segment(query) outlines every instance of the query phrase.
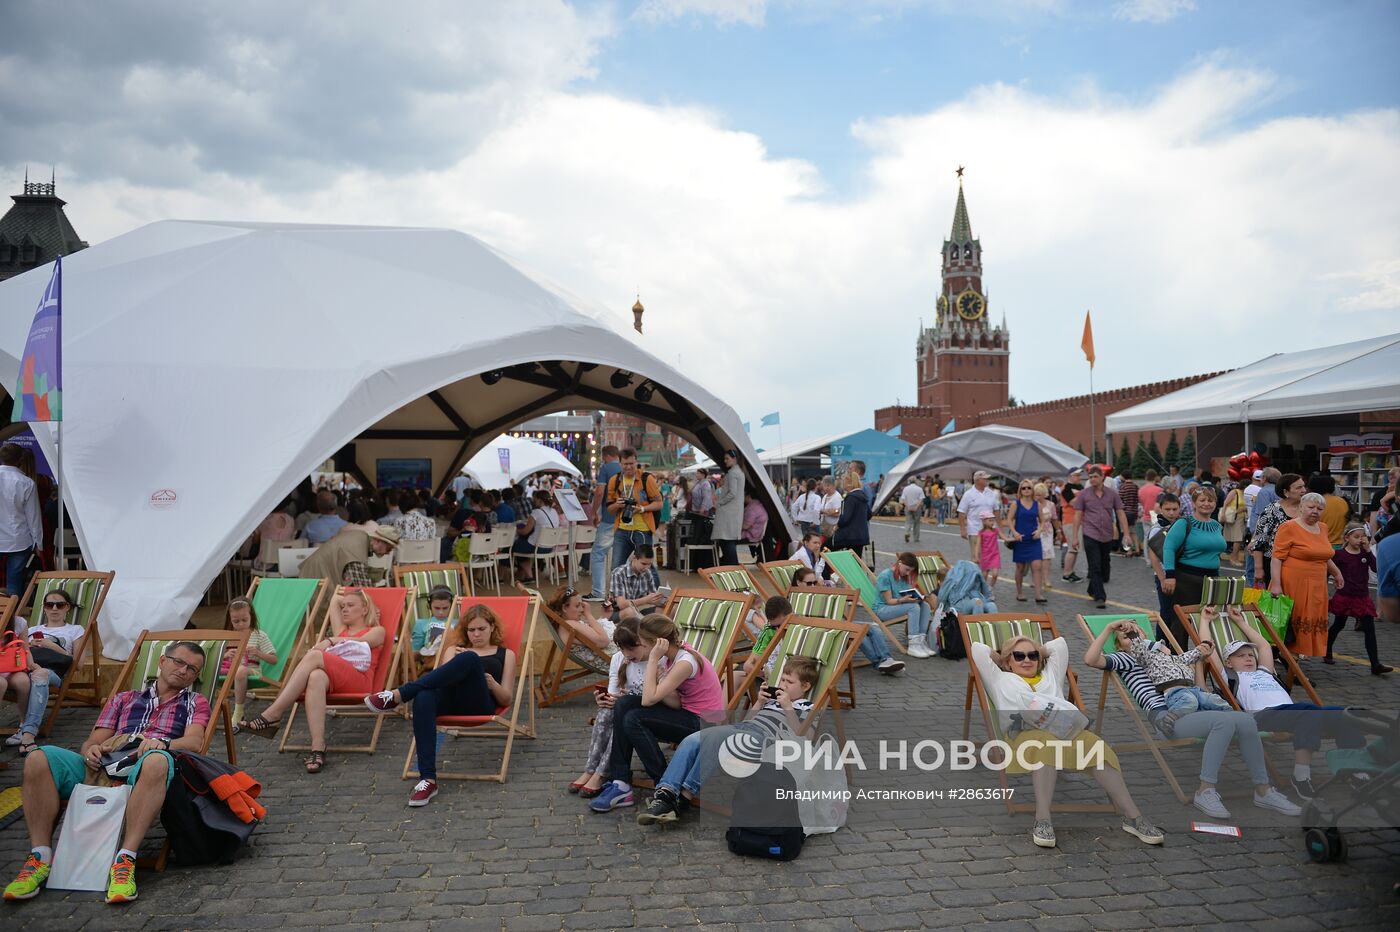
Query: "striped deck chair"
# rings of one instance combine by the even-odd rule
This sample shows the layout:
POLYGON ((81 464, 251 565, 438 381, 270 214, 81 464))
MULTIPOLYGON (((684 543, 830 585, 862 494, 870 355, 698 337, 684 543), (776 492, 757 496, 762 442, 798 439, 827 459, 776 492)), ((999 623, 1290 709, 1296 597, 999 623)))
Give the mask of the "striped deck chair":
POLYGON ((951 565, 939 550, 928 552, 918 552, 914 554, 918 562, 918 575, 916 581, 916 587, 926 596, 936 593, 948 571, 951 565))
MULTIPOLYGON (((786 596, 793 607, 794 615, 809 618, 820 618, 855 625, 854 617, 859 595, 855 590, 841 587, 810 588, 788 589, 786 596)), ((854 667, 868 661, 858 660, 848 670, 848 691, 838 694, 845 708, 855 708, 857 701, 854 667)))
MULTIPOLYGON (((120 691, 145 689, 155 677, 161 654, 170 644, 180 641, 190 641, 200 644, 205 653, 205 662, 194 686, 210 703, 212 716, 197 753, 208 755, 211 746, 216 724, 222 719, 229 762, 236 763, 236 752, 227 700, 232 688, 232 680, 217 673, 224 650, 234 649, 233 664, 241 663, 248 634, 228 630, 184 629, 175 631, 142 632, 116 679, 113 695, 120 691)), ((153 859, 139 858, 138 865, 162 871, 166 868, 171 848, 168 839, 163 842, 159 855, 153 859)))
MULTIPOLYGON (((1242 615, 1269 644, 1276 658, 1283 661, 1288 674, 1283 678, 1284 687, 1291 691, 1294 682, 1301 685, 1311 702, 1320 705, 1324 703, 1300 667, 1296 659, 1255 604, 1241 606, 1242 615)), ((1249 640, 1225 612, 1218 612, 1209 626, 1209 634, 1202 631, 1201 606, 1192 606, 1175 606, 1175 610, 1193 643, 1198 644, 1204 639, 1213 641, 1218 651, 1223 653, 1225 647, 1233 640, 1249 640)), ((1239 707, 1220 663, 1212 662, 1206 665, 1216 680, 1220 694, 1239 707)))
POLYGON ((271 641, 278 659, 276 663, 261 663, 256 673, 250 674, 248 682, 251 694, 260 698, 274 698, 286 670, 292 668, 311 644, 311 638, 327 605, 325 580, 275 577, 255 577, 246 597, 250 601, 258 620, 258 625, 271 641))
POLYGON ((769 594, 747 566, 732 565, 728 566, 706 567, 698 570, 700 576, 714 589, 732 593, 749 594, 759 601, 764 600, 769 594))
MULTIPOLYGON (((363 705, 366 695, 393 688, 407 679, 406 649, 413 603, 417 593, 413 588, 390 587, 365 587, 365 591, 378 609, 380 626, 385 629, 385 640, 370 670, 370 689, 366 692, 331 693, 326 697, 328 709, 335 709, 338 717, 372 717, 375 721, 369 742, 363 745, 348 746, 327 744, 326 751, 372 753, 376 751, 385 716, 374 713, 363 705)), ((279 747, 279 752, 312 750, 309 744, 292 744, 290 740, 297 713, 303 703, 299 698, 287 713, 279 747)), ((328 613, 317 639, 328 636, 330 628, 330 617, 328 613)), ((408 709, 406 705, 392 713, 407 718, 408 709)), ((337 596, 347 587, 337 587, 337 596)))
POLYGON ((673 592, 664 610, 665 614, 672 619, 681 631, 684 641, 708 659, 723 683, 728 697, 733 689, 733 667, 731 656, 755 596, 745 593, 698 589, 682 589, 673 592))
MULTIPOLYGON (((503 647, 515 653, 517 663, 513 700, 508 706, 501 706, 491 715, 439 715, 436 720, 437 731, 456 737, 480 737, 503 738, 505 742, 499 769, 493 772, 465 772, 439 768, 438 779, 483 780, 505 783, 515 737, 536 738, 534 690, 528 684, 532 675, 530 646, 534 638, 540 604, 538 598, 530 596, 486 597, 465 596, 457 599, 454 605, 454 615, 458 620, 472 606, 480 604, 491 608, 500 623, 503 647)), ((410 740, 402 776, 407 779, 421 776, 415 768, 416 740, 410 740)))
POLYGON ((545 619, 545 628, 550 637, 549 649, 540 668, 540 677, 536 692, 538 708, 546 708, 591 691, 608 680, 609 660, 578 643, 572 630, 545 602, 538 591, 521 586, 524 592, 535 599, 545 619), (570 664, 574 664, 576 669, 569 671, 570 664), (585 648, 575 653, 576 646, 585 648))
MULTIPOLYGON (((963 738, 969 738, 972 703, 975 692, 986 723, 989 739, 1010 740, 1001 727, 998 711, 985 688, 970 655, 971 644, 982 643, 997 651, 1011 636, 1027 636, 1042 644, 1060 636, 1050 615, 987 614, 959 618, 965 645, 969 650, 963 738)), ((1051 811, 1072 812, 1116 812, 1112 803, 1085 804, 1079 803, 1054 803, 1051 811)), ((1074 670, 1067 667, 1066 674, 1067 697, 1083 711, 1084 706, 1074 670)), ((1036 809, 1033 803, 1015 802, 1009 795, 1006 801, 1008 813, 1032 812, 1036 809)), ((1003 767, 997 772, 1003 790, 1010 790, 1007 771, 1003 767)))
MULTIPOLYGON (((1181 803, 1189 800, 1162 753, 1162 749, 1200 744, 1199 740, 1193 738, 1167 739, 1155 735, 1152 727, 1143 717, 1144 710, 1132 697, 1121 678, 1113 671, 1105 668, 1095 715, 1091 716, 1090 729, 1100 734, 1105 718, 1105 707, 1110 681, 1115 688, 1123 706, 1142 738, 1141 742, 1113 744, 1117 754, 1143 750, 1150 752, 1181 803)), ((1175 652, 1180 654, 1181 648, 1156 613, 1132 614, 1078 615, 1077 619, 1092 642, 1109 624, 1122 620, 1133 621, 1145 637, 1150 640, 1155 638, 1154 630, 1161 629, 1175 652)), ((1112 653, 1120 648, 1111 638, 1104 646, 1104 653, 1112 653)))
MULTIPOLYGON (((10 630, 19 601, 19 597, 5 593, 0 593, 0 635, 10 630)), ((14 734, 18 729, 18 725, 14 728, 8 728, 0 729, 0 734, 7 735, 14 734)), ((0 690, 0 694, 9 694, 14 692, 10 686, 4 690, 0 690)), ((20 708, 18 717, 22 721, 24 714, 24 710, 20 708)))
POLYGON ((50 710, 40 734, 49 735, 61 708, 68 702, 96 708, 104 702, 99 675, 101 648, 99 625, 101 609, 115 577, 115 572, 101 572, 69 570, 37 573, 33 576, 16 610, 22 613, 28 606, 31 619, 37 618, 42 611, 42 601, 51 590, 62 588, 74 598, 77 604, 70 614, 69 621, 84 628, 87 633, 75 646, 73 665, 50 704, 50 710))
POLYGON ((811 693, 813 709, 801 728, 803 733, 814 727, 819 714, 827 707, 831 708, 839 742, 845 740, 840 713, 845 704, 839 688, 843 674, 850 679, 852 675, 852 661, 867 630, 865 626, 824 618, 811 618, 794 615, 789 617, 740 686, 730 697, 728 709, 732 712, 740 708, 746 696, 752 700, 760 680, 768 678, 764 670, 772 665, 771 680, 776 682, 787 659, 793 656, 805 656, 815 658, 818 668, 818 680, 811 693))
POLYGON ((1241 575, 1231 577, 1205 577, 1202 592, 1202 604, 1223 607, 1231 605, 1242 605, 1246 583, 1241 575))
POLYGON ((858 591, 861 603, 873 622, 881 627, 893 648, 903 653, 907 653, 907 649, 898 637, 897 638, 889 625, 903 623, 907 625, 907 618, 887 623, 876 614, 875 608, 883 601, 876 587, 876 580, 866 564, 854 551, 843 550, 826 552, 825 557, 827 562, 848 586, 858 591))
MULTIPOLYGON (((412 639, 421 645, 431 619, 429 596, 434 589, 446 588, 456 597, 475 594, 464 563, 433 563, 428 564, 412 564, 394 567, 394 585, 401 587, 414 587, 418 593, 413 608, 411 632, 412 639)), ((410 660, 414 669, 418 669, 420 658, 416 651, 411 651, 410 660)))
POLYGON ((774 591, 779 594, 785 593, 792 586, 792 582, 798 570, 806 565, 797 559, 762 562, 758 565, 771 584, 774 591))

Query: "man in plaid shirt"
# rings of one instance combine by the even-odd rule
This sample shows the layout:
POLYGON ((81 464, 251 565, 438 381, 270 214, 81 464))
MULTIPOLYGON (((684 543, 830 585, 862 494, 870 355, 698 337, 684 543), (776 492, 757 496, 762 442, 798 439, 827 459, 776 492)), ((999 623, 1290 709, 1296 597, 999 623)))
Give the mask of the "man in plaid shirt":
POLYGON ((136 899, 135 868, 136 851, 162 806, 176 767, 171 750, 200 751, 211 716, 209 701, 193 688, 206 661, 203 649, 196 643, 181 640, 167 647, 160 658, 157 678, 146 689, 120 692, 109 701, 79 753, 49 745, 31 752, 25 760, 22 790, 23 810, 32 849, 16 880, 5 888, 5 900, 25 900, 38 894, 49 874, 53 857, 52 838, 61 800, 66 800, 79 783, 88 782, 88 773, 98 771, 105 742, 120 734, 138 737, 138 760, 125 780, 132 789, 126 805, 122 845, 109 872, 108 903, 123 903, 136 899))
POLYGON ((660 591, 660 578, 654 564, 654 549, 652 545, 638 543, 634 548, 627 561, 613 570, 610 583, 613 622, 629 617, 637 617, 659 610, 664 602, 664 595, 660 591))

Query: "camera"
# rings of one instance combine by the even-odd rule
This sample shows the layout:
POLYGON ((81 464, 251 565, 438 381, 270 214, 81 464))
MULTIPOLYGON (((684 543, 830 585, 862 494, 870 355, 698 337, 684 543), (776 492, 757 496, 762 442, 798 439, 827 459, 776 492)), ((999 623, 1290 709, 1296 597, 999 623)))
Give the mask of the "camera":
POLYGON ((637 504, 633 498, 624 500, 622 509, 620 515, 620 521, 625 524, 633 521, 637 504))

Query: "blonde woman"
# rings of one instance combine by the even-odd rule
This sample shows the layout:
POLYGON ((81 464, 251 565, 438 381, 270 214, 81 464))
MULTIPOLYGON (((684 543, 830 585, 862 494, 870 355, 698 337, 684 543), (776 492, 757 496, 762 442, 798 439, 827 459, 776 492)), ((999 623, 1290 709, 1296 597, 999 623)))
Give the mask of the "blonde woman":
POLYGON ((1052 571, 1056 542, 1061 533, 1060 524, 1055 506, 1050 500, 1050 490, 1045 481, 1034 483, 1033 489, 1035 501, 1039 510, 1040 522, 1037 534, 1041 543, 1042 567, 1041 571, 1044 589, 1051 589, 1052 571))
POLYGON ((1089 771, 1123 815, 1121 828, 1148 844, 1162 844, 1164 835, 1138 810, 1122 777, 1116 755, 1098 736, 1084 728, 1061 729, 1058 725, 1073 717, 1084 718, 1065 695, 1064 684, 1068 661, 1068 646, 1062 637, 1043 645, 1026 636, 1010 638, 999 653, 982 643, 974 642, 968 652, 1001 719, 1001 727, 1011 740, 1011 756, 1007 774, 1031 774, 1036 811, 1032 840, 1039 847, 1055 847, 1056 839, 1050 815, 1057 775, 1056 764, 1072 768, 1101 750, 1103 765, 1089 771), (1054 709, 1056 731, 1065 731, 1063 737, 1041 728, 1022 728, 1025 716, 1042 716, 1047 709, 1054 709))
POLYGON ((332 693, 367 693, 371 691, 370 672, 385 643, 385 630, 380 626, 377 609, 365 590, 358 588, 341 589, 332 600, 329 612, 330 636, 321 640, 306 653, 286 680, 278 696, 263 713, 250 720, 240 721, 235 729, 271 739, 278 730, 282 717, 295 701, 304 701, 312 749, 304 762, 308 773, 321 773, 325 762, 325 731, 327 696, 332 693))
POLYGON ((1224 559, 1238 567, 1244 564, 1243 546, 1249 507, 1249 503, 1244 494, 1244 487, 1249 483, 1238 484, 1228 492, 1222 505, 1220 520, 1225 540, 1230 548, 1230 553, 1224 559))
POLYGON ((868 496, 859 473, 856 469, 848 469, 841 478, 842 500, 840 513, 832 540, 832 550, 848 549, 863 557, 864 548, 869 544, 869 522, 871 514, 868 496))

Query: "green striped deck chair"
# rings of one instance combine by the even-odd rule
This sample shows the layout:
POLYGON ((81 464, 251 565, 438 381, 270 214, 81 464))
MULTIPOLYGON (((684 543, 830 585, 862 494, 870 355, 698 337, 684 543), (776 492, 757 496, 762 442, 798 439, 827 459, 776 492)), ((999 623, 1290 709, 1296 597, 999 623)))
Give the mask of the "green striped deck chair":
POLYGON ((1241 576, 1235 577, 1205 577, 1202 592, 1202 604, 1220 607, 1232 605, 1242 605, 1245 586, 1245 579, 1241 576))
MULTIPOLYGON (((1193 642, 1198 645, 1203 640, 1212 640, 1222 664, 1211 662, 1206 665, 1216 680, 1219 692, 1238 707, 1223 670, 1223 651, 1232 640, 1249 640, 1224 610, 1217 613, 1208 626, 1203 625, 1202 606, 1175 606, 1176 611, 1193 642), (1202 627, 1209 627, 1208 634, 1202 627)), ((1302 686, 1311 701, 1319 706, 1324 703, 1302 670, 1294 656, 1254 604, 1241 606, 1242 617, 1269 643, 1276 660, 1282 660, 1287 671, 1284 681, 1285 688, 1291 689, 1295 682, 1302 686)))
POLYGON ((777 680, 788 658, 795 656, 814 657, 818 666, 818 680, 811 693, 813 709, 804 726, 804 731, 813 726, 820 712, 828 706, 832 709, 839 740, 845 741, 839 715, 841 710, 855 706, 855 690, 852 661, 868 627, 837 620, 792 615, 785 623, 738 689, 730 696, 729 711, 737 710, 747 697, 752 701, 759 680, 777 680), (843 676, 849 681, 849 693, 843 693, 839 687, 843 676), (771 676, 765 671, 771 669, 771 676))
MULTIPOLYGON (((394 586, 403 588, 414 587, 417 592, 413 610, 413 620, 411 626, 412 636, 420 648, 431 619, 429 596, 434 589, 448 588, 456 598, 475 594, 464 563, 452 563, 412 564, 394 567, 394 586)), ((412 652, 412 659, 416 667, 420 657, 416 650, 412 652)))
POLYGON ((224 651, 230 647, 236 648, 231 669, 241 662, 247 639, 247 634, 228 630, 187 629, 172 631, 143 631, 117 679, 114 692, 145 689, 157 676, 161 654, 170 644, 180 641, 189 641, 199 644, 205 651, 205 661, 194 687, 209 701, 213 717, 205 733, 203 746, 197 753, 208 754, 217 721, 223 720, 229 762, 236 762, 236 753, 226 700, 231 690, 231 678, 218 676, 218 671, 224 651))
POLYGON ((853 624, 855 610, 860 595, 854 589, 839 587, 819 587, 812 588, 789 589, 785 594, 794 609, 794 614, 808 617, 838 620, 853 624))
POLYGON ((907 624, 907 617, 888 624, 876 614, 875 607, 883 602, 876 587, 876 580, 864 561, 854 551, 842 550, 826 552, 825 559, 846 585, 858 591, 861 602, 873 622, 880 626, 894 649, 903 652, 908 652, 902 642, 891 629, 889 624, 907 624))
POLYGON ((792 587, 792 583, 797 571, 806 565, 800 561, 794 559, 790 560, 770 561, 760 563, 760 568, 769 579, 777 593, 783 593, 792 587))
POLYGON ((758 599, 765 599, 767 594, 747 567, 733 565, 701 568, 698 572, 705 581, 716 590, 733 593, 738 593, 751 595, 758 599))
POLYGON ((748 594, 702 589, 674 590, 663 612, 673 620, 681 631, 683 640, 708 659, 724 684, 727 696, 733 690, 733 667, 731 656, 754 597, 748 594))
POLYGON ((42 733, 48 735, 62 707, 70 703, 93 707, 101 706, 104 698, 101 692, 99 670, 101 652, 100 613, 115 576, 113 572, 78 571, 36 572, 19 602, 18 612, 32 619, 41 617, 43 599, 54 589, 63 589, 76 600, 77 607, 69 612, 69 621, 84 628, 87 633, 78 645, 71 668, 53 699, 42 733))
POLYGON ((918 552, 914 554, 918 562, 918 574, 916 582, 917 586, 926 596, 936 593, 951 566, 939 550, 931 552, 918 552))
POLYGON ((325 580, 275 577, 255 577, 246 597, 251 603, 260 628, 270 639, 278 659, 275 663, 262 663, 256 672, 249 676, 249 685, 260 698, 269 698, 265 694, 280 687, 284 674, 311 644, 311 638, 317 627, 326 602, 325 580))

